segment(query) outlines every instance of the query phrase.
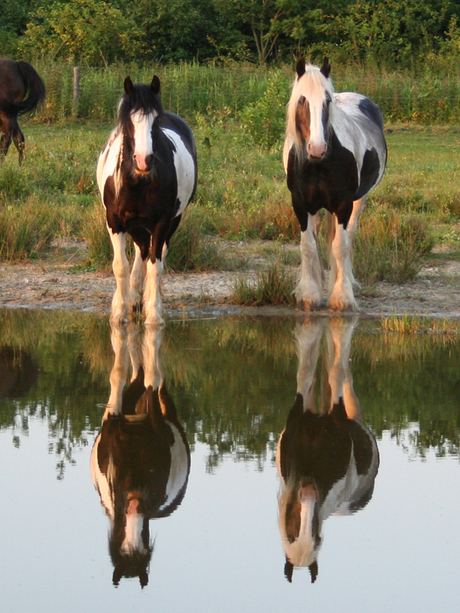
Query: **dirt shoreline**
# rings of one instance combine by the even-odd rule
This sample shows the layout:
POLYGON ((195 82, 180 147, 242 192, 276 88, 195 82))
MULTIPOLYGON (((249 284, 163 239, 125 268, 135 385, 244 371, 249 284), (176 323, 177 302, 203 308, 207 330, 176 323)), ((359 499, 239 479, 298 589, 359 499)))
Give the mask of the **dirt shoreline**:
MULTIPOLYGON (((109 313, 115 282, 112 272, 100 273, 75 270, 75 263, 85 258, 85 247, 81 244, 69 244, 68 240, 65 244, 55 246, 44 259, 12 264, 0 264, 0 307, 59 309, 109 313)), ((392 315, 415 315, 450 318, 460 317, 460 262, 446 254, 434 254, 423 267, 414 282, 399 285, 382 282, 360 291, 357 298, 361 316, 373 318, 392 315)), ((231 303, 231 296, 236 276, 254 276, 254 269, 243 272, 168 273, 164 276, 162 289, 166 317, 242 315, 293 316, 300 313, 291 307, 241 307, 231 303)), ((327 310, 315 312, 320 315, 331 315, 327 310)), ((260 255, 256 266, 261 267, 260 255)))

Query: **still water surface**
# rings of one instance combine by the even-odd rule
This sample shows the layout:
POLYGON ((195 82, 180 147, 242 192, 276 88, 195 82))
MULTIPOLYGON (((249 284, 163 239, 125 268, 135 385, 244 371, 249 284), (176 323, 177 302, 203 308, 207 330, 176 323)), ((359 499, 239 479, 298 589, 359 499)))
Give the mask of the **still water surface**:
POLYGON ((411 611, 453 610, 460 600, 460 451, 460 343, 449 338, 383 336, 368 323, 354 320, 313 321, 220 319, 169 323, 161 334, 144 335, 143 329, 111 329, 107 320, 83 314, 0 311, 0 482, 2 494, 0 533, 2 568, 0 575, 1 610, 7 612, 155 611, 172 612, 283 611, 288 608, 323 611, 411 611), (168 396, 154 393, 150 401, 170 417, 177 411, 176 442, 183 428, 187 442, 175 464, 175 480, 156 506, 159 517, 148 522, 153 550, 148 567, 148 583, 142 590, 139 579, 122 577, 114 588, 114 566, 109 551, 110 507, 100 471, 97 492, 90 467, 93 447, 105 415, 116 413, 122 390, 128 388, 133 368, 156 387, 167 388, 168 396), (289 461, 277 451, 281 433, 308 430, 310 426, 296 420, 307 413, 316 425, 320 415, 333 416, 322 435, 310 446, 300 437, 282 450, 295 449, 304 459, 289 461), (339 466, 342 447, 349 441, 350 421, 360 436, 352 440, 359 465, 339 466), (289 515, 282 499, 291 482, 289 515), (342 469, 340 485, 329 483, 342 469), (191 467, 188 475, 186 447, 190 452, 191 467), (294 567, 291 577, 285 555, 294 567), (303 521, 294 513, 297 504, 303 521))

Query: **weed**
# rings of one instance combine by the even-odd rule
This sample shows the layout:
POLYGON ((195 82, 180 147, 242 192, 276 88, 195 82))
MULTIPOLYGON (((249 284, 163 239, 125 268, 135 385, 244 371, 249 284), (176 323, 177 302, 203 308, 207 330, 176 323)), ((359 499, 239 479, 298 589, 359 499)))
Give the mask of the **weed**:
POLYGON ((266 270, 258 271, 256 278, 252 281, 238 277, 234 284, 232 296, 232 301, 236 304, 248 306, 260 306, 270 304, 280 305, 282 304, 293 305, 295 302, 294 297, 295 275, 291 270, 284 267, 280 264, 279 260, 274 260, 266 270))
POLYGON ((432 239, 426 222, 419 217, 406 215, 377 207, 371 207, 362 214, 360 226, 355 239, 354 248, 354 267, 357 278, 363 283, 370 284, 383 280, 399 283, 403 283, 414 279, 422 265, 422 259, 431 249, 433 245, 432 239))

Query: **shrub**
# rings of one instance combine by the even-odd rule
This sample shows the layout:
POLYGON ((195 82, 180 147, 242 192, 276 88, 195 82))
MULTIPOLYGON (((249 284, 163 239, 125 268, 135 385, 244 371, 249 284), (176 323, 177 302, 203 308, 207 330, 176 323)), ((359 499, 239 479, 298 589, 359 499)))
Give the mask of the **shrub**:
POLYGON ((255 280, 249 280, 238 277, 233 288, 232 300, 236 304, 248 306, 260 306, 270 304, 280 305, 284 304, 291 305, 295 303, 294 295, 295 281, 295 273, 281 265, 279 260, 274 260, 267 269, 258 272, 255 280))
POLYGON ((383 280, 399 283, 407 282, 414 279, 422 265, 422 259, 431 249, 433 245, 433 240, 425 221, 418 217, 405 215, 399 212, 369 207, 363 214, 359 228, 355 238, 354 250, 354 266, 357 279, 368 284, 383 280))
POLYGON ((56 210, 37 201, 32 197, 19 206, 11 206, 0 207, 0 261, 12 261, 21 260, 33 257, 49 243, 59 227, 59 220, 56 210))

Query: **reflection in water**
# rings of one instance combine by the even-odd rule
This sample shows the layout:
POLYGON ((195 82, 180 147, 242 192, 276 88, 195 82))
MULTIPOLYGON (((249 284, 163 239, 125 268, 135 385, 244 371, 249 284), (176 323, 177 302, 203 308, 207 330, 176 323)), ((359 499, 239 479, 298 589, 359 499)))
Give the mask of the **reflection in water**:
POLYGON ((354 318, 349 320, 335 319, 299 324, 296 329, 298 352, 297 395, 278 443, 277 464, 281 485, 279 496, 279 526, 286 558, 285 577, 291 582, 294 567, 309 567, 312 583, 316 580, 318 572, 318 554, 321 544, 321 523, 332 514, 350 514, 364 507, 371 499, 379 463, 379 456, 375 438, 363 424, 359 402, 355 394, 349 365, 352 335, 358 320, 354 318), (323 333, 326 337, 325 369, 327 378, 326 389, 320 409, 315 403, 315 375, 323 333))
POLYGON ((190 468, 190 452, 183 428, 179 422, 173 401, 166 388, 159 356, 162 334, 162 329, 148 329, 143 336, 138 326, 123 327, 113 326, 111 340, 115 356, 110 378, 111 394, 103 417, 101 430, 95 442, 91 459, 91 469, 93 480, 111 524, 109 548, 114 567, 113 582, 117 586, 122 577, 138 577, 143 588, 148 582, 148 568, 153 548, 149 534, 149 519, 169 516, 180 504, 185 494, 190 468), (128 388, 124 389, 131 361, 132 374, 128 388))
POLYGON ((28 353, 20 348, 7 345, 0 346, 0 399, 14 399, 22 397, 27 393, 36 382, 38 377, 38 367, 36 363, 28 353))

